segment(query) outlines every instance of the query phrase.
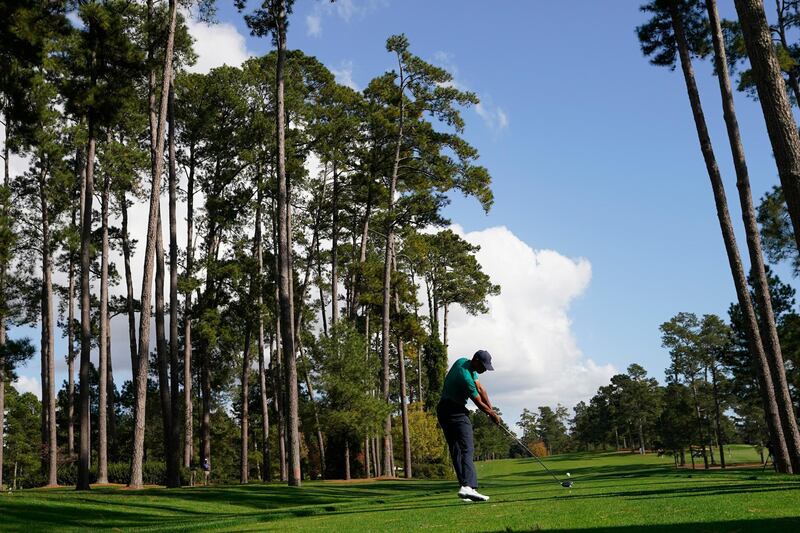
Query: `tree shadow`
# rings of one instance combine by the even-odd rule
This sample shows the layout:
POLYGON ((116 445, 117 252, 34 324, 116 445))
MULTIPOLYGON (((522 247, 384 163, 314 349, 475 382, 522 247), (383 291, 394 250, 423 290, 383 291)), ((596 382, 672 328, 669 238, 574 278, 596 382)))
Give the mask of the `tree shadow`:
MULTIPOLYGON (((791 481, 796 482, 792 476, 787 476, 770 472, 763 472, 749 468, 731 468, 724 470, 694 470, 676 469, 671 465, 629 464, 596 466, 590 465, 569 468, 573 481, 589 480, 593 481, 638 478, 663 477, 676 480, 689 478, 712 479, 722 482, 734 479, 741 479, 779 481, 791 481)), ((504 484, 514 478, 543 478, 543 483, 549 483, 552 478, 534 459, 524 459, 517 462, 521 465, 531 465, 530 469, 503 474, 486 475, 485 480, 502 479, 504 484)), ((553 468, 549 458, 544 462, 557 477, 565 479, 566 468, 553 468)))
MULTIPOLYGON (((650 533, 700 533, 739 532, 743 533, 756 531, 761 532, 787 532, 800 530, 800 518, 773 518, 771 519, 762 519, 700 522, 657 525, 640 525, 609 527, 557 529, 547 528, 547 531, 560 532, 612 533, 632 533, 642 531, 650 533)), ((544 528, 536 524, 526 527, 507 527, 503 529, 484 530, 488 533, 529 532, 540 531, 544 528)))
MULTIPOLYGON (((384 513, 417 512, 464 505, 454 495, 453 481, 394 480, 390 481, 368 481, 346 485, 311 482, 297 489, 276 483, 167 489, 153 488, 131 491, 103 487, 85 493, 64 489, 44 492, 29 492, 0 499, 0 530, 18 531, 111 528, 124 529, 199 530, 215 528, 253 528, 280 520, 316 516, 380 516, 384 513)), ((800 489, 800 481, 776 475, 752 476, 752 471, 708 472, 690 473, 656 465, 627 465, 582 466, 571 470, 578 485, 572 489, 556 488, 552 479, 542 469, 486 476, 483 485, 491 491, 493 504, 502 507, 570 500, 595 501, 608 498, 630 500, 677 498, 700 498, 708 496, 786 492, 800 489), (688 477, 696 477, 696 482, 687 482, 688 477), (532 491, 522 491, 522 487, 533 487, 532 491)), ((616 531, 620 533, 645 529, 675 533, 680 529, 686 531, 748 531, 763 527, 767 531, 800 531, 800 518, 678 524, 659 526, 636 526, 612 528, 586 528, 586 531, 616 531)))

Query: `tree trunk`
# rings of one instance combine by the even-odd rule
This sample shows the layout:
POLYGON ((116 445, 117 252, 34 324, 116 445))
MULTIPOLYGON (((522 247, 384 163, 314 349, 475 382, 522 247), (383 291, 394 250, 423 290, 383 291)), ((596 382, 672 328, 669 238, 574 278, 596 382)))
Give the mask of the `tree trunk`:
POLYGON ((339 185, 336 161, 333 164, 333 182, 332 215, 331 274, 331 328, 335 327, 339 319, 338 274, 338 209, 339 185))
POLYGON ((108 415, 107 409, 108 391, 108 340, 109 336, 108 325, 108 284, 109 250, 108 220, 109 212, 110 179, 108 174, 104 173, 103 183, 101 215, 102 249, 101 267, 100 322, 100 335, 98 340, 99 350, 99 370, 98 427, 98 475, 97 482, 101 484, 108 484, 108 433, 107 429, 108 415))
MULTIPOLYGON (((321 261, 317 261, 317 271, 319 283, 318 284, 320 303, 320 314, 323 328, 322 331, 326 338, 329 334, 325 297, 323 287, 322 268, 321 261)), ((315 240, 316 251, 316 255, 320 257, 319 248, 319 243, 315 240)), ((311 251, 308 255, 312 255, 311 251)))
MULTIPOLYGON (((210 374, 207 361, 201 361, 200 379, 201 383, 202 405, 201 438, 200 461, 201 465, 205 465, 206 460, 208 463, 210 473, 211 465, 210 418, 211 396, 211 387, 210 374)), ((208 357, 207 353, 204 359, 208 357)))
MULTIPOLYGON (((744 40, 751 66, 751 71, 765 120, 786 202, 794 230, 795 240, 800 250, 800 137, 785 87, 785 83, 776 54, 771 32, 765 13, 762 0, 734 0, 744 40)), ((778 376, 773 376, 779 389, 783 388, 783 380, 778 376)), ((778 399, 781 409, 786 409, 782 392, 778 399)))
POLYGON ((405 361, 403 340, 399 339, 397 345, 399 361, 400 394, 401 408, 401 413, 403 432, 404 466, 404 475, 409 480, 412 476, 411 449, 407 399, 406 390, 405 361))
MULTIPOLYGON (((388 406, 390 399, 390 366, 389 362, 390 348, 390 325, 391 317, 390 313, 391 275, 391 255, 393 251, 393 233, 391 228, 387 233, 383 288, 382 337, 382 363, 381 386, 382 397, 388 406)), ((390 413, 385 417, 383 431, 383 468, 385 475, 393 477, 390 462, 393 452, 391 446, 391 436, 392 426, 390 413)), ((394 185, 395 181, 393 178, 390 198, 394 195, 394 185)), ((393 201, 390 199, 390 213, 393 201)))
POLYGON ((247 484, 249 481, 249 462, 248 458, 249 446, 249 381, 251 332, 248 324, 245 334, 245 343, 243 351, 241 382, 241 427, 240 470, 240 484, 247 484))
POLYGON ((40 368, 41 390, 41 405, 40 428, 42 449, 40 453, 41 470, 44 473, 48 467, 49 449, 49 427, 48 423, 49 413, 49 392, 48 383, 49 375, 48 371, 49 361, 48 356, 49 338, 48 329, 50 328, 49 321, 51 314, 48 310, 49 302, 46 291, 49 256, 47 248, 49 244, 49 231, 47 202, 44 182, 46 174, 43 170, 38 177, 40 201, 40 211, 42 231, 42 242, 40 251, 42 264, 42 275, 39 295, 41 323, 40 338, 40 368))
POLYGON ((645 446, 644 439, 643 424, 641 420, 639 420, 638 423, 638 431, 640 454, 643 455, 645 454, 645 446))
POLYGON ((344 457, 345 467, 345 480, 351 480, 350 461, 350 447, 349 440, 345 439, 345 453, 344 457))
MULTIPOLYGON (((408 479, 412 477, 411 450, 406 387, 405 362, 403 338, 397 338, 398 361, 400 388, 400 395, 401 413, 403 436, 404 464, 404 477, 408 479)), ((399 315, 401 310, 399 294, 395 286, 394 292, 395 308, 395 312, 399 315)), ((392 256, 393 270, 397 270, 396 254, 392 256)))
MULTIPOLYGON (((783 392, 780 383, 781 374, 785 378, 781 348, 770 296, 761 248, 761 241, 750 189, 750 178, 748 173, 734 105, 721 29, 715 0, 705 0, 713 30, 715 57, 715 65, 717 69, 723 108, 736 174, 736 179, 747 238, 747 246, 750 253, 751 274, 755 280, 756 301, 761 311, 761 337, 764 341, 765 352, 771 368, 773 385, 778 384, 777 401, 783 392)), ((793 471, 800 472, 800 438, 790 398, 788 405, 791 409, 785 410, 786 401, 784 397, 784 409, 778 404, 781 421, 793 471)))
POLYGON ((107 365, 107 428, 109 447, 108 445, 109 453, 113 459, 117 454, 117 428, 115 406, 116 401, 115 396, 115 389, 113 375, 111 337, 110 318, 107 322, 106 329, 109 333, 106 339, 107 365))
MULTIPOLYGON (((4 440, 5 390, 5 372, 4 374, 5 362, 4 357, 0 355, 0 490, 4 489, 3 480, 4 456, 4 440)), ((4 145, 4 179, 3 186, 6 192, 8 191, 10 180, 9 158, 10 152, 8 144, 8 131, 9 125, 7 120, 6 123, 4 145)), ((0 306, 0 352, 1 354, 6 344, 6 318, 3 309, 4 306, 0 306)), ((0 262, 0 298, 4 303, 6 286, 5 288, 6 264, 4 260, 0 262)), ((5 215, 6 207, 5 200, 3 200, 2 208, 5 215)))
MULTIPOLYGON (((67 350, 68 382, 67 400, 68 402, 67 424, 68 444, 68 457, 73 460, 75 454, 74 441, 74 402, 75 398, 74 365, 75 352, 74 347, 74 318, 75 282, 75 266, 73 250, 70 250, 69 254, 68 277, 68 324, 67 328, 68 346, 67 350)), ((73 205, 72 214, 72 226, 77 228, 76 213, 73 205)))
POLYGON ((178 264, 177 221, 177 184, 174 107, 174 80, 171 76, 168 95, 168 184, 169 232, 170 236, 169 249, 170 278, 169 301, 170 318, 169 329, 170 396, 171 417, 170 432, 168 438, 169 446, 166 451, 167 455, 167 486, 173 488, 181 486, 180 466, 180 418, 181 414, 179 381, 180 377, 178 351, 178 264))
POLYGON ((786 469, 781 471, 791 471, 791 461, 783 432, 778 406, 772 386, 772 378, 767 358, 750 296, 729 213, 723 184, 708 132, 696 84, 688 47, 683 30, 683 23, 676 8, 672 8, 672 20, 679 52, 680 60, 702 152, 714 194, 718 217, 739 303, 745 319, 745 325, 750 351, 757 356, 759 373, 763 382, 762 399, 771 435, 773 435, 786 469))
MULTIPOLYGON (((192 390, 193 386, 192 359, 191 296, 191 288, 187 287, 184 298, 185 309, 184 314, 184 467, 191 467, 193 459, 193 411, 192 390)), ((193 145, 190 149, 190 159, 187 188, 187 228, 186 261, 186 281, 190 280, 193 275, 194 245, 193 239, 194 211, 193 207, 195 162, 194 148, 193 145)))
MULTIPOLYGON (((199 460, 201 467, 207 460, 211 465, 210 426, 211 389, 209 344, 207 338, 201 336, 198 352, 200 396, 201 400, 199 460)), ((213 269, 206 269, 205 291, 202 296, 198 298, 198 316, 202 316, 203 309, 212 308, 216 305, 215 282, 213 275, 213 269)), ((216 261, 218 252, 218 241, 216 233, 216 228, 213 226, 208 229, 206 236, 206 258, 210 261, 216 261)))
POLYGON ((358 268, 352 277, 353 288, 351 318, 355 318, 355 315, 358 304, 360 287, 362 281, 364 265, 366 261, 366 256, 368 240, 369 222, 372 206, 373 197, 372 182, 369 182, 368 186, 367 201, 366 205, 360 245, 359 262, 358 268))
POLYGON ((269 418, 266 385, 266 367, 264 337, 263 296, 263 253, 262 230, 263 194, 262 174, 259 170, 257 178, 257 199, 255 221, 255 249, 258 268, 256 277, 257 281, 256 289, 257 293, 258 316, 257 321, 257 341, 259 364, 259 376, 262 422, 262 438, 261 442, 263 471, 262 478, 271 481, 271 471, 269 457, 269 418))
POLYGON ((720 407, 718 386, 716 378, 716 369, 712 369, 712 383, 715 407, 715 417, 717 437, 717 441, 719 449, 721 467, 726 469, 726 464, 724 452, 724 441, 721 423, 721 411, 720 407))
MULTIPOLYGON (((382 395, 385 402, 389 404, 389 366, 391 311, 391 265, 394 252, 394 228, 393 215, 403 134, 404 116, 404 89, 405 79, 401 63, 400 68, 400 110, 398 132, 395 149, 395 153, 389 191, 387 225, 385 249, 383 286, 382 333, 382 395)), ((385 474, 393 477, 394 473, 390 464, 393 453, 391 446, 391 414, 387 414, 384 424, 383 442, 384 454, 383 461, 385 474)))
POLYGON ((417 359, 418 383, 417 400, 421 406, 424 406, 423 381, 422 358, 422 353, 423 351, 419 343, 416 343, 417 359))
POLYGON ((445 349, 445 353, 447 353, 448 341, 448 318, 449 304, 445 301, 443 308, 444 308, 443 317, 443 342, 445 349))
MULTIPOLYGON (((294 326, 295 344, 298 353, 302 353, 302 345, 300 335, 302 328, 302 317, 300 313, 304 299, 314 255, 319 258, 319 240, 318 236, 322 209, 322 201, 325 191, 325 181, 323 177, 321 191, 320 202, 315 219, 311 245, 306 263, 305 273, 300 295, 297 301, 297 307, 294 318, 295 322, 294 326)), ((325 476, 326 464, 325 448, 314 391, 307 369, 304 373, 304 377, 312 407, 320 456, 320 470, 323 477, 325 476)), ((318 269, 321 313, 324 335, 328 336, 328 330, 322 281, 321 261, 317 260, 318 269)), ((288 229, 291 233, 291 224, 288 229)))
POLYGON ((262 439, 261 443, 262 453, 262 475, 262 479, 268 482, 271 481, 271 474, 269 438, 269 414, 266 387, 267 382, 266 377, 266 372, 267 366, 265 358, 263 316, 259 315, 259 336, 258 341, 259 371, 260 389, 262 416, 262 439))
POLYGON ((378 441, 377 437, 371 437, 371 443, 373 451, 373 458, 375 469, 376 477, 381 477, 383 472, 382 471, 382 459, 380 455, 380 448, 378 445, 378 441))
MULTIPOLYGON (((288 479, 287 465, 286 458, 286 417, 283 408, 284 401, 283 396, 283 392, 285 383, 283 376, 281 329, 281 323, 279 312, 276 317, 276 343, 274 363, 274 403, 278 421, 279 465, 280 480, 285 483, 288 479)), ((279 302, 278 293, 278 287, 276 283, 275 293, 276 291, 275 300, 279 302)), ((275 256, 277 262, 277 253, 275 256)))
POLYGON ((314 397, 314 390, 308 371, 304 371, 304 377, 312 406, 318 445, 320 452, 320 469, 322 477, 325 478, 326 464, 326 455, 324 441, 316 401, 314 397))
POLYGON ((370 454, 369 437, 365 437, 364 441, 365 468, 365 476, 368 480, 371 476, 370 474, 371 470, 371 461, 370 454))
POLYGON ((155 302, 156 349, 158 370, 159 394, 160 398, 163 430, 163 444, 167 469, 167 480, 169 485, 170 474, 175 467, 172 463, 171 444, 171 437, 173 424, 169 377, 169 368, 168 351, 165 328, 165 313, 164 284, 165 270, 161 215, 159 210, 157 223, 156 252, 155 302))
POLYGON ((278 54, 276 70, 277 87, 276 92, 276 110, 278 186, 278 233, 279 255, 279 301, 280 305, 284 364, 285 368, 287 404, 287 419, 289 438, 289 448, 288 452, 290 465, 288 485, 298 487, 301 483, 300 460, 300 438, 298 426, 298 389, 294 332, 294 303, 292 299, 291 243, 292 239, 289 229, 290 205, 286 172, 285 134, 284 79, 284 68, 286 53, 286 3, 281 0, 276 23, 277 27, 278 54))
POLYGON ((150 336, 150 304, 152 297, 152 283, 161 183, 161 175, 163 167, 163 159, 165 128, 169 88, 172 72, 173 52, 177 10, 177 0, 169 0, 169 26, 165 51, 160 107, 151 177, 152 181, 143 273, 139 338, 139 363, 136 375, 134 417, 133 446, 129 487, 134 488, 142 488, 142 468, 146 411, 146 394, 148 370, 148 355, 150 336))
POLYGON ((48 454, 48 485, 57 485, 57 453, 55 388, 54 381, 55 380, 53 302, 52 271, 51 248, 49 222, 49 208, 45 186, 46 172, 44 169, 40 175, 40 195, 42 215, 42 274, 43 278, 42 291, 42 346, 41 346, 43 365, 46 370, 46 380, 42 380, 46 388, 43 392, 43 407, 42 417, 47 419, 45 431, 48 454), (47 411, 46 416, 44 410, 46 406, 47 411))
MULTIPOLYGON (((122 217, 121 224, 122 244, 127 296, 127 302, 126 300, 130 353, 131 361, 132 375, 136 377, 138 365, 138 355, 136 339, 136 321, 135 312, 134 293, 131 264, 131 248, 128 229, 128 205, 125 191, 122 192, 119 199, 122 217)), ((135 390, 136 380, 132 380, 132 384, 135 397, 136 395, 135 390)))
MULTIPOLYGON (((396 468, 394 455, 392 452, 392 456, 390 457, 390 461, 391 477, 395 477, 396 468)), ((393 436, 390 436, 390 448, 393 452, 393 436)))
POLYGON ((714 453, 713 433, 711 432, 710 423, 709 425, 709 444, 708 448, 709 452, 710 460, 712 466, 716 465, 716 463, 714 453))
POLYGON ((93 184, 94 166, 96 142, 93 120, 90 112, 88 124, 88 141, 85 182, 84 186, 81 237, 81 343, 80 374, 80 407, 79 456, 78 477, 76 486, 77 490, 89 490, 90 432, 89 382, 91 339, 90 262, 92 205, 94 191, 93 184))

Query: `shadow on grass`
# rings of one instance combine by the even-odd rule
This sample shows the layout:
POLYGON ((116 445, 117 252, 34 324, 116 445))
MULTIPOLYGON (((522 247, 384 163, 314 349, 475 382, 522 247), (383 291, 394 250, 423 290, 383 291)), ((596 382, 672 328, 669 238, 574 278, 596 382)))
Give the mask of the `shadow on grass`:
MULTIPOLYGON (((800 486, 767 485, 763 486, 755 486, 751 484, 738 484, 736 485, 688 487, 682 487, 648 490, 614 491, 616 492, 605 491, 601 493, 583 494, 573 492, 553 495, 522 497, 510 499, 498 499, 496 503, 516 503, 536 501, 545 501, 560 498, 574 500, 583 500, 617 498, 632 500, 656 498, 661 499, 668 498, 716 496, 728 496, 736 494, 749 494, 794 491, 800 490, 800 486)), ((513 494, 519 494, 516 490, 513 494)))
POLYGON ((417 498, 425 498, 452 491, 452 482, 414 482, 392 481, 357 485, 341 486, 310 483, 299 489, 280 485, 253 484, 244 486, 202 487, 187 489, 148 489, 135 491, 101 488, 86 492, 78 492, 66 488, 40 493, 31 492, 0 499, 0 531, 31 531, 31 525, 35 525, 37 530, 116 528, 196 529, 237 523, 270 522, 281 519, 313 516, 319 514, 365 512, 364 505, 376 511, 390 510, 394 507, 387 504, 397 497, 411 493, 417 498))
MULTIPOLYGON (((767 472, 763 472, 747 468, 731 468, 724 470, 694 470, 676 469, 670 464, 663 465, 643 464, 622 464, 595 466, 589 465, 569 468, 572 481, 595 481, 640 478, 661 477, 671 480, 681 480, 689 478, 706 479, 711 479, 722 482, 728 482, 732 480, 788 481, 797 482, 793 477, 767 472)), ((552 477, 533 459, 519 459, 515 462, 526 469, 502 474, 490 474, 485 477, 486 480, 502 480, 504 484, 514 478, 542 478, 541 483, 552 483, 552 477)), ((551 457, 544 462, 557 477, 566 479, 565 474, 565 469, 551 463, 551 457)))
MULTIPOLYGON (((755 531, 762 532, 787 532, 800 530, 800 518, 775 518, 773 519, 762 519, 731 521, 719 521, 657 525, 641 525, 610 527, 557 529, 546 528, 552 532, 575 531, 591 533, 631 533, 645 530, 649 533, 694 533, 739 532, 743 533, 755 531)), ((510 527, 490 531, 489 533, 522 532, 542 531, 541 527, 535 524, 527 528, 510 527)))
MULTIPOLYGON (((77 492, 67 489, 43 492, 28 492, 6 498, 0 497, 0 530, 18 531, 113 528, 124 529, 200 530, 272 523, 278 520, 316 516, 357 515, 380 516, 388 512, 421 511, 462 505, 454 496, 453 481, 412 481, 398 480, 337 485, 315 482, 306 484, 300 489, 277 484, 262 484, 128 491, 103 487, 87 492, 77 492)), ((494 504, 500 506, 580 500, 591 501, 608 498, 631 500, 675 498, 696 498, 800 490, 800 482, 778 476, 752 476, 752 472, 687 473, 659 465, 606 465, 595 467, 589 465, 571 469, 577 488, 569 490, 558 487, 544 488, 555 483, 533 460, 519 460, 532 468, 512 473, 487 476, 484 486, 491 491, 494 504)), ((791 518, 608 528, 587 528, 586 531, 613 531, 625 533, 644 529, 674 533, 686 531, 800 531, 800 518, 791 518)))
POLYGON ((280 485, 269 485, 257 484, 242 486, 208 487, 175 490, 151 489, 127 494, 134 494, 157 497, 179 502, 183 502, 196 507, 197 505, 247 507, 257 510, 282 509, 297 507, 329 505, 338 505, 359 502, 367 503, 374 502, 381 503, 381 500, 411 493, 417 498, 431 496, 453 490, 453 482, 445 481, 428 481, 423 484, 418 482, 389 481, 385 482, 344 485, 305 484, 301 489, 280 485))
POLYGON ((146 511, 105 510, 89 509, 68 504, 56 504, 49 502, 45 505, 38 505, 34 503, 26 502, 24 503, 7 505, 2 508, 2 524, 0 530, 5 531, 54 531, 64 528, 84 528, 91 530, 101 527, 106 528, 133 528, 158 526, 185 523, 185 517, 167 517, 153 514, 146 511))

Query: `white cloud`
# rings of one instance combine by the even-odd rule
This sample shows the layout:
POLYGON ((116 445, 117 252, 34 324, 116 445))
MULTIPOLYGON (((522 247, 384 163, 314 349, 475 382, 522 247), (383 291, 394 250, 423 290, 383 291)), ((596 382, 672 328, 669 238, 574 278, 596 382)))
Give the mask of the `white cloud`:
POLYGON ((311 36, 316 37, 320 36, 322 32, 321 23, 321 16, 318 14, 307 15, 306 20, 307 34, 311 36))
POLYGON ((488 128, 496 133, 506 129, 509 124, 508 116, 502 108, 493 105, 489 96, 483 101, 479 102, 475 107, 476 113, 481 117, 488 128))
POLYGON ((21 376, 11 384, 20 394, 29 392, 34 394, 37 398, 41 400, 41 385, 36 377, 21 376))
POLYGON ((433 57, 436 64, 440 67, 444 69, 454 77, 453 86, 460 87, 456 80, 459 76, 459 70, 454 61, 454 54, 440 50, 434 53, 433 57))
POLYGON ((187 17, 187 24, 189 32, 195 41, 194 49, 198 57, 196 64, 187 69, 192 72, 207 73, 212 69, 224 65, 239 66, 247 59, 255 54, 247 49, 245 36, 241 34, 233 24, 227 23, 210 24, 187 17))
MULTIPOLYGON (((493 104, 491 96, 487 94, 479 94, 480 102, 475 106, 474 110, 481 118, 489 130, 496 134, 506 129, 509 125, 509 119, 507 113, 501 108, 493 104)), ((462 91, 470 91, 467 83, 460 79, 459 69, 457 65, 453 54, 445 51, 439 50, 433 54, 434 63, 445 70, 452 75, 453 79, 446 85, 454 87, 462 91)))
POLYGON ((335 6, 336 11, 339 17, 343 19, 344 21, 349 22, 355 13, 360 10, 365 8, 362 6, 356 6, 353 0, 339 0, 333 3, 335 6))
MULTIPOLYGON (((10 176, 12 179, 25 173, 29 168, 31 162, 29 156, 20 156, 12 153, 10 156, 9 168, 10 176)), ((0 121, 0 139, 5 139, 5 125, 0 121)), ((0 146, 2 146, 2 141, 0 141, 0 146)), ((0 179, 2 179, 1 175, 0 179)))
POLYGON ((315 3, 311 14, 307 15, 305 19, 306 23, 307 35, 315 37, 319 37, 322 32, 322 25, 323 17, 327 17, 334 16, 349 24, 354 19, 364 19, 366 15, 388 5, 388 0, 339 0, 332 2, 325 0, 321 0, 315 3))
POLYGON ((353 62, 350 60, 340 62, 339 68, 331 68, 330 70, 334 75, 337 82, 342 85, 349 87, 354 90, 358 90, 358 87, 353 79, 353 62))
POLYGON ((591 281, 591 265, 587 259, 571 259, 551 250, 534 250, 505 227, 495 227, 468 233, 456 225, 453 230, 471 243, 481 246, 477 258, 493 282, 502 285, 501 295, 489 298, 489 313, 472 317, 456 305, 449 312, 448 348, 450 365, 458 357, 470 357, 477 349, 486 349, 492 354, 495 371, 483 375, 482 379, 494 404, 502 410, 508 423, 515 423, 524 407, 533 410, 542 405, 554 406, 558 403, 569 406, 591 397, 616 372, 612 365, 599 365, 583 355, 574 338, 568 313, 571 303, 585 291, 591 281))

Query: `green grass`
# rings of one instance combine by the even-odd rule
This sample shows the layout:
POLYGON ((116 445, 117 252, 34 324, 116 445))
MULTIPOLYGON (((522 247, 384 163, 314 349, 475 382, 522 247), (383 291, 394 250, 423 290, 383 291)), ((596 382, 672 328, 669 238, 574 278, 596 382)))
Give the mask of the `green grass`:
MULTIPOLYGON (((550 530, 635 531, 647 526, 648 530, 678 533, 697 531, 800 531, 800 479, 763 472, 759 468, 706 471, 675 470, 669 457, 609 453, 563 455, 546 459, 549 467, 559 473, 571 472, 575 485, 572 489, 561 488, 531 459, 517 459, 480 463, 478 467, 482 490, 492 498, 487 503, 465 503, 456 498, 453 481, 387 481, 350 483, 314 482, 297 489, 277 484, 265 485, 202 487, 175 490, 157 489, 129 491, 105 487, 82 493, 67 489, 20 491, 0 496, 0 531, 88 531, 101 528, 144 531, 199 531, 222 530, 249 531, 281 530, 286 531, 513 531, 550 530)), ((744 448, 734 448, 732 455, 752 459, 744 448)))

